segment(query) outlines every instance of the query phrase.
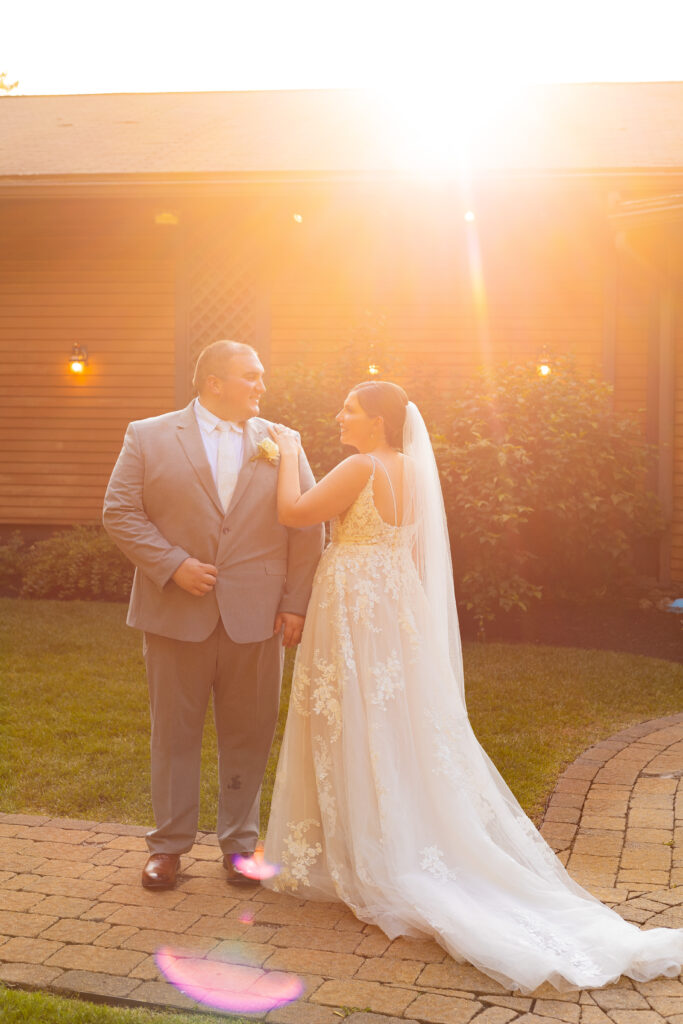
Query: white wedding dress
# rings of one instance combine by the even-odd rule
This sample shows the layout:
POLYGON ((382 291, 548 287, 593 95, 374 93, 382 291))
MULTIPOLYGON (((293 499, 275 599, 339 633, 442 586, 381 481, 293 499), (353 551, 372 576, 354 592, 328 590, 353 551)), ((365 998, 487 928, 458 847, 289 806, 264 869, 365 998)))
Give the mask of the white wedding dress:
POLYGON ((683 961, 683 930, 657 929, 642 931, 621 919, 574 882, 520 807, 472 732, 439 618, 432 611, 415 564, 413 526, 391 526, 382 520, 373 501, 373 474, 341 522, 334 522, 332 539, 319 564, 294 673, 288 718, 278 769, 265 848, 265 860, 282 865, 281 873, 266 883, 275 890, 310 899, 344 901, 361 921, 377 925, 391 938, 400 935, 432 935, 454 958, 467 960, 505 986, 531 991, 547 979, 558 988, 602 986, 624 974, 642 982, 661 974, 676 976, 683 961))

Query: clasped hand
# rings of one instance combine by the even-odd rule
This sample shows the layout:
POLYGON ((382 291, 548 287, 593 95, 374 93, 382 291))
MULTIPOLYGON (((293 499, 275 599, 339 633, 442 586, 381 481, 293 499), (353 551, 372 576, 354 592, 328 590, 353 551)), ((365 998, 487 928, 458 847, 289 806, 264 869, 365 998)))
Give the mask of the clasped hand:
POLYGON ((217 576, 217 567, 211 564, 204 563, 193 557, 188 557, 181 564, 172 576, 173 581, 180 587, 194 596, 202 596, 212 590, 215 585, 217 576))

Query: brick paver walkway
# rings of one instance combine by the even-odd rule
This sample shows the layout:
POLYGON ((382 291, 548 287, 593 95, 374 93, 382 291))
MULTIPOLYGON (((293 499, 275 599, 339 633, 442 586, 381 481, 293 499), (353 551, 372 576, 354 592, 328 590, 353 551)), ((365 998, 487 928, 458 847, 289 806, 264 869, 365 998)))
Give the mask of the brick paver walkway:
MULTIPOLYGON (((226 885, 214 838, 203 836, 183 862, 183 875, 175 891, 148 894, 138 884, 146 850, 141 827, 0 814, 0 979, 6 983, 110 1000, 130 1005, 197 1007, 159 976, 152 953, 162 945, 176 946, 209 958, 248 960, 269 970, 295 972, 306 984, 301 1000, 269 1013, 266 1019, 279 1024, 336 1024, 344 1017, 353 1024, 394 1024, 414 1020, 437 1024, 498 1024, 561 1021, 571 1024, 683 1024, 683 984, 680 977, 641 984, 625 979, 607 989, 559 994, 547 984, 531 996, 512 994, 467 964, 456 963, 433 941, 402 938, 390 942, 377 927, 365 926, 340 904, 310 904, 257 888, 241 894, 226 885)), ((633 727, 589 749, 565 771, 549 803, 542 830, 576 879, 627 918, 640 924, 683 927, 683 714, 633 727)))

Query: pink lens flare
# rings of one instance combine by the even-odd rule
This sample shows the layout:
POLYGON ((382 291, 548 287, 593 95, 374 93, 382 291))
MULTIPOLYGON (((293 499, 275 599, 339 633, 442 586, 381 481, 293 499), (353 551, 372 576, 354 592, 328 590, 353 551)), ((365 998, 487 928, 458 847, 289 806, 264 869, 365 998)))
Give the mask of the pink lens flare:
POLYGON ((263 1014, 299 998, 303 991, 303 984, 298 977, 275 971, 271 972, 245 964, 205 959, 178 949, 163 946, 155 953, 155 960, 160 971, 181 992, 200 1003, 227 1012, 263 1014))
POLYGON ((272 878, 280 872, 280 865, 271 864, 264 859, 263 850, 257 849, 253 855, 249 857, 244 857, 238 854, 232 857, 232 861, 237 871, 246 877, 258 881, 272 878))
POLYGON ((255 915, 256 914, 252 911, 249 910, 242 913, 239 917, 239 922, 245 924, 249 924, 253 923, 255 915))

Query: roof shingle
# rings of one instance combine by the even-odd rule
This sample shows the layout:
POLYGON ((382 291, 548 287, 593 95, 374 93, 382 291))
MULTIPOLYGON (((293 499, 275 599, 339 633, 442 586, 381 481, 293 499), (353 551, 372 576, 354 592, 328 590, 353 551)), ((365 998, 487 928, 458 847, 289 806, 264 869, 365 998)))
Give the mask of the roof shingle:
MULTIPOLYGON (((0 177, 96 175, 185 175, 189 174, 248 175, 361 175, 403 172, 408 126, 392 125, 381 105, 366 93, 353 90, 294 91, 26 96, 6 96, 0 99, 0 177)), ((471 153, 472 166, 493 171, 569 172, 683 169, 683 82, 550 85, 534 87, 524 102, 479 140, 471 153)), ((455 132, 457 119, 443 115, 442 132, 455 132)))

